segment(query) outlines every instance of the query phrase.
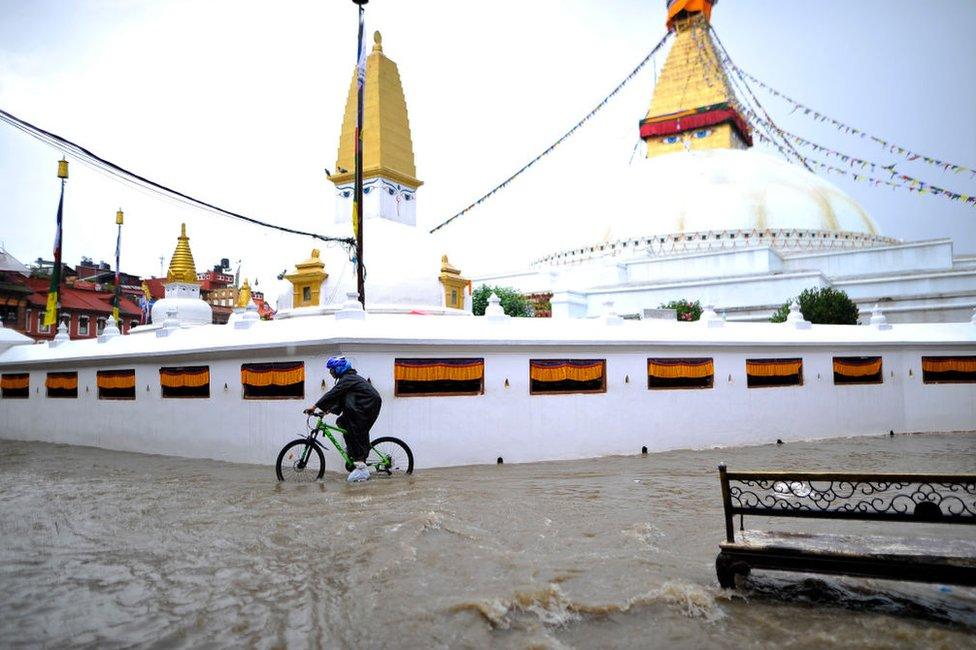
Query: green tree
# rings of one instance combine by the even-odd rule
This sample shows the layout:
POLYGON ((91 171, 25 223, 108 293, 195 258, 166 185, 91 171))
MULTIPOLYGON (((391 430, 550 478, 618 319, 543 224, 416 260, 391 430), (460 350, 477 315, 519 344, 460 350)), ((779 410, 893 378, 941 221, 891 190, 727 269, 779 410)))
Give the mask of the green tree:
POLYGON ((857 306, 844 291, 828 287, 804 289, 798 297, 781 306, 774 314, 770 321, 776 323, 785 322, 789 313, 790 306, 794 300, 798 301, 804 319, 816 324, 843 324, 856 325, 859 313, 857 306))
POLYGON ((699 300, 692 302, 684 299, 680 299, 664 303, 659 306, 660 308, 677 310, 677 320, 682 321, 695 321, 699 320, 702 312, 702 307, 699 300))
POLYGON ((507 287, 483 285, 477 288, 472 295, 472 305, 474 316, 484 316, 487 307, 489 298, 493 292, 498 296, 505 314, 515 317, 527 317, 532 316, 532 310, 528 300, 523 295, 513 288, 507 287))

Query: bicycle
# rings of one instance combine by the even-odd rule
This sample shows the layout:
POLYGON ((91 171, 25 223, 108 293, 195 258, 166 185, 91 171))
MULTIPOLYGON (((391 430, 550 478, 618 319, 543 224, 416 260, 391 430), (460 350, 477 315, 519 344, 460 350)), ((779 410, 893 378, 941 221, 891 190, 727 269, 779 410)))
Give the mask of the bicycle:
MULTIPOLYGON (((338 440, 335 434, 344 434, 345 430, 340 427, 324 423, 325 412, 316 412, 309 415, 307 422, 309 433, 285 445, 279 453, 276 463, 276 473, 279 481, 298 482, 309 482, 323 478, 325 468, 324 443, 317 438, 321 432, 332 444, 345 462, 346 471, 353 471, 353 462, 342 443, 338 440), (312 418, 317 418, 316 424, 312 424, 312 418)), ((406 443, 396 437, 384 436, 372 440, 366 462, 367 468, 373 473, 390 477, 403 474, 410 475, 413 469, 413 457, 412 452, 406 443)))

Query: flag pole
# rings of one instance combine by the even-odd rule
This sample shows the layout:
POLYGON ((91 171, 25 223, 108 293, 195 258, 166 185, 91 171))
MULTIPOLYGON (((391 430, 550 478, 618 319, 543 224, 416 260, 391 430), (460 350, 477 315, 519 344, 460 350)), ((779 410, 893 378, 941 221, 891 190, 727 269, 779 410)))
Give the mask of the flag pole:
POLYGON ((116 212, 116 221, 118 229, 117 234, 115 269, 115 287, 113 303, 113 314, 117 327, 122 331, 122 326, 120 320, 120 298, 121 294, 120 277, 120 258, 121 236, 121 230, 124 219, 124 214, 121 208, 116 212))
POLYGON ((355 133, 354 199, 353 210, 354 231, 356 242, 356 257, 357 285, 359 300, 365 311, 365 279, 363 259, 363 162, 362 139, 364 104, 365 65, 363 63, 364 6, 370 0, 352 0, 358 7, 357 85, 357 117, 355 133))
POLYGON ((66 182, 68 178, 68 161, 64 158, 58 162, 58 177, 61 181, 61 189, 57 216, 54 249, 54 265, 52 269, 51 280, 48 293, 44 322, 45 326, 54 326, 56 332, 60 324, 61 308, 61 274, 63 219, 63 201, 66 182))

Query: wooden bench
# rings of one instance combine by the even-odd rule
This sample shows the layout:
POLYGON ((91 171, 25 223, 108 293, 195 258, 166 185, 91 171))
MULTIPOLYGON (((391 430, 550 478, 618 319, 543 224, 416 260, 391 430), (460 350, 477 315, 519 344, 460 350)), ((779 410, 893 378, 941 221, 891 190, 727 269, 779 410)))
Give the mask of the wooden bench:
POLYGON ((976 524, 976 475, 884 474, 773 472, 729 472, 724 464, 719 466, 726 527, 726 541, 721 543, 715 566, 721 587, 734 588, 736 575, 747 575, 753 569, 761 569, 842 575, 976 586, 976 535, 966 531, 968 539, 940 539, 885 536, 867 536, 743 530, 743 516, 806 518, 938 524, 976 524), (740 532, 736 535, 733 517, 740 516, 740 532))

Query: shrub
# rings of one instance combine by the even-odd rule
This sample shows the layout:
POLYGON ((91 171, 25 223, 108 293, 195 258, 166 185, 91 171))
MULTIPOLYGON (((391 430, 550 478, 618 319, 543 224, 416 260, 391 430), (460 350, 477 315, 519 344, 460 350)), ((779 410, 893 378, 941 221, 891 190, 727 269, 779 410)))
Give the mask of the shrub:
POLYGON ((674 309, 677 313, 677 320, 682 321, 698 321, 702 313, 702 307, 699 300, 693 302, 683 299, 673 300, 667 303, 661 304, 659 308, 674 309))
MULTIPOLYGON (((859 313, 857 306, 844 291, 838 290, 828 287, 807 289, 801 292, 797 298, 804 319, 816 324, 843 324, 856 325, 859 313)), ((789 313, 790 305, 795 300, 791 300, 779 308, 771 318, 771 323, 785 322, 789 313)))
POLYGON ((498 296, 505 314, 515 317, 532 317, 532 310, 528 300, 514 288, 484 285, 477 288, 472 294, 472 308, 475 316, 484 316, 487 307, 489 298, 493 292, 498 296))

